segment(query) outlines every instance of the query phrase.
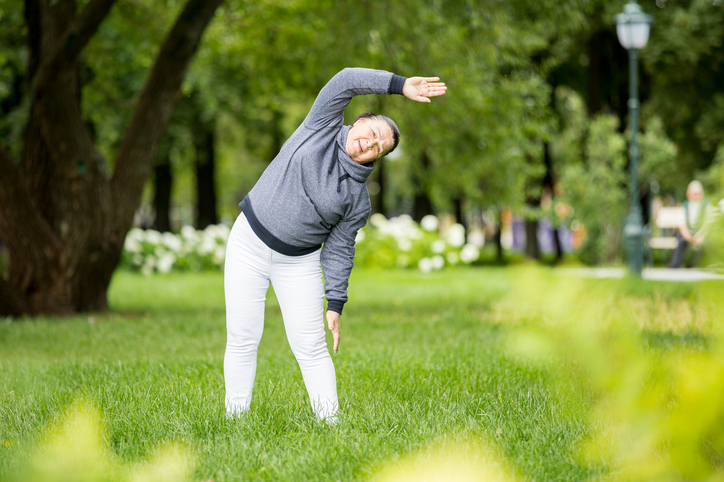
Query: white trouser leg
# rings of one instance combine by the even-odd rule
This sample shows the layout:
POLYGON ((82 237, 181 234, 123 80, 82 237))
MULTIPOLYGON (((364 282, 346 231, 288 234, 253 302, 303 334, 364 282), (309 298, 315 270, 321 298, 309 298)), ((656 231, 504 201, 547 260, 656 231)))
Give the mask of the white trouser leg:
POLYGON ((336 377, 333 363, 326 344, 324 329, 324 296, 322 276, 320 264, 320 250, 304 256, 292 257, 273 252, 272 259, 271 281, 280 304, 289 343, 300 367, 313 409, 318 418, 331 421, 338 408, 336 377))
POLYGON ((243 214, 237 218, 228 240, 225 262, 224 283, 226 307, 227 343, 224 361, 224 372, 226 392, 225 402, 227 414, 231 416, 240 414, 248 410, 250 405, 256 369, 257 349, 263 333, 265 300, 269 285, 269 277, 272 251, 254 234, 243 214))

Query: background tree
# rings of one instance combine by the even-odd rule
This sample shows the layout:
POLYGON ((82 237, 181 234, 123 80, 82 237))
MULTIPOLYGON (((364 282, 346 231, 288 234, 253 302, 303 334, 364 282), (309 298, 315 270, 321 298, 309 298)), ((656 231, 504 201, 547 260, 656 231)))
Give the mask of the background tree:
POLYGON ((715 0, 689 0, 678 2, 661 2, 665 7, 653 9, 655 23, 652 28, 650 41, 642 54, 644 69, 651 77, 650 100, 641 110, 645 118, 657 117, 664 121, 662 125, 666 134, 678 147, 676 162, 665 177, 659 178, 662 186, 678 183, 677 198, 682 200, 689 181, 711 166, 715 159, 717 150, 724 142, 724 47, 724 4, 715 0))
POLYGON ((0 150, 0 228, 10 257, 9 278, 0 280, 0 313, 16 315, 24 313, 62 313, 103 309, 107 306, 106 289, 119 260, 124 239, 140 201, 144 186, 151 173, 156 151, 168 123, 176 96, 203 33, 221 0, 189 0, 183 8, 162 45, 136 103, 133 116, 120 144, 112 172, 96 146, 83 114, 80 77, 81 55, 114 4, 114 0, 90 0, 79 12, 73 0, 26 0, 24 12, 29 55, 24 77, 28 83, 29 111, 20 155, 17 163, 5 149, 0 150))

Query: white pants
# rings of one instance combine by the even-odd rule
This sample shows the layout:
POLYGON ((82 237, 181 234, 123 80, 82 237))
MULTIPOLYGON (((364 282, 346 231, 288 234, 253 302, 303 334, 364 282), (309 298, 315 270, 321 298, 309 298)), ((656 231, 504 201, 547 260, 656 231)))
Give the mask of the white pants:
POLYGON ((227 342, 224 363, 226 394, 225 400, 227 415, 232 416, 246 412, 250 406, 256 369, 257 350, 263 331, 266 294, 272 282, 281 309, 288 341, 300 367, 314 412, 319 419, 327 419, 336 413, 338 405, 335 370, 325 341, 323 287, 319 250, 304 256, 286 256, 267 247, 255 234, 243 213, 236 220, 228 240, 225 263, 224 281, 226 305, 227 342))

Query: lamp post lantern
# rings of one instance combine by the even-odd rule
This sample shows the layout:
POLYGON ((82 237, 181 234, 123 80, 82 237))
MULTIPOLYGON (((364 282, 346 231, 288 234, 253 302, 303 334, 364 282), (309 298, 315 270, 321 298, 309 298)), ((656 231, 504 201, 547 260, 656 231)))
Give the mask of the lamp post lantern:
POLYGON ((616 15, 617 35, 622 46, 628 50, 629 56, 629 67, 630 97, 628 102, 629 112, 629 126, 631 133, 631 138, 629 146, 629 162, 631 181, 631 204, 624 228, 624 239, 629 267, 632 274, 636 276, 641 276, 643 264, 643 232, 641 208, 638 199, 638 148, 637 143, 639 102, 638 101, 638 51, 644 47, 648 40, 652 17, 644 13, 639 5, 635 1, 631 1, 624 6, 624 12, 616 15))

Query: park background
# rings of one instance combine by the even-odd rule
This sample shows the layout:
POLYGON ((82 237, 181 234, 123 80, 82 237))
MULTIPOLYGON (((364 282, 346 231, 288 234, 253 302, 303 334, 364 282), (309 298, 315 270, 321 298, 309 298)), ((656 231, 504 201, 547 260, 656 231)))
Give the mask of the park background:
MULTIPOLYGON (((87 480, 189 477, 196 479, 400 479, 426 467, 442 467, 448 478, 481 477, 490 470, 501 479, 703 479, 722 476, 724 455, 720 280, 693 284, 577 279, 559 267, 623 265, 623 223, 630 204, 628 169, 628 54, 617 41, 614 18, 625 2, 577 1, 352 2, 310 1, 0 0, 0 314, 9 316, 0 330, 0 477, 9 479, 78 480, 77 467, 85 467, 87 480), (347 110, 348 121, 361 111, 379 111, 398 121, 403 141, 393 156, 380 162, 369 182, 374 217, 361 234, 338 366, 343 415, 338 427, 317 426, 306 409, 300 378, 284 338, 278 307, 270 294, 253 414, 238 424, 223 419, 223 247, 240 202, 307 112, 317 92, 335 73, 347 66, 379 68, 405 76, 437 75, 448 85, 448 94, 424 106, 398 96, 358 97, 347 110)), ((690 180, 700 179, 713 206, 724 196, 724 7, 718 0, 640 2, 653 21, 649 43, 640 53, 639 203, 647 223, 653 204, 678 205, 690 180)), ((702 265, 720 270, 722 231, 718 217, 702 265)))

